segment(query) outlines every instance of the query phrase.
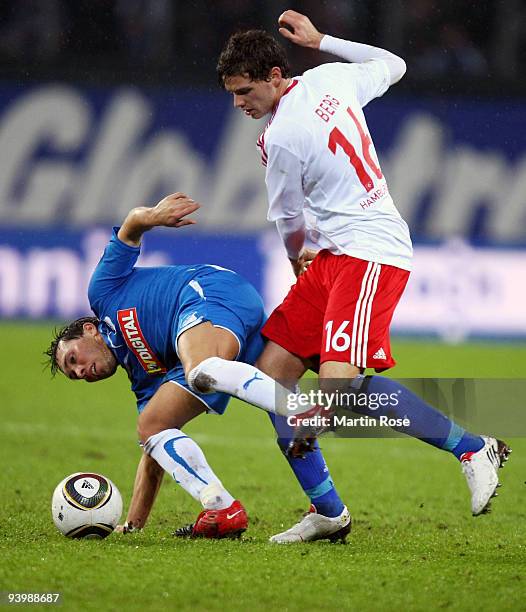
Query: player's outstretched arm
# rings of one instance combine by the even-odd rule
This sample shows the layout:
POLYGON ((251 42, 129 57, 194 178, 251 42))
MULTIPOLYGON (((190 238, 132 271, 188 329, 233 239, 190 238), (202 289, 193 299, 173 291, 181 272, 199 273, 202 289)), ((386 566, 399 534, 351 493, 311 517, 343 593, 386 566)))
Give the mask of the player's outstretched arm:
POLYGON ((317 30, 308 17, 292 10, 287 10, 278 18, 279 31, 284 37, 298 45, 320 50, 337 56, 350 62, 359 63, 374 59, 382 59, 387 65, 390 76, 390 86, 400 80, 406 72, 406 65, 404 60, 398 56, 384 49, 360 43, 344 40, 321 33, 317 30))
POLYGON ((142 529, 145 525, 152 508, 162 481, 164 471, 157 463, 154 459, 143 453, 140 461, 138 465, 131 502, 127 515, 126 524, 123 526, 118 526, 116 530, 124 533, 132 531, 136 529, 142 529))
POLYGON ((131 210, 124 221, 118 233, 118 238, 124 243, 135 247, 139 246, 143 234, 154 227, 160 226, 173 227, 181 227, 187 225, 195 224, 195 220, 186 217, 196 211, 201 206, 183 193, 175 193, 166 197, 153 207, 138 207, 131 210))

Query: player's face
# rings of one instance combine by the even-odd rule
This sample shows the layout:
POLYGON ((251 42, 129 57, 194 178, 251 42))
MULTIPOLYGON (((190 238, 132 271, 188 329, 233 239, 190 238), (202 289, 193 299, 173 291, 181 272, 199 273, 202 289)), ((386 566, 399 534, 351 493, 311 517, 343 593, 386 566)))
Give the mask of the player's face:
POLYGON ((82 379, 88 382, 95 382, 109 377, 115 373, 117 362, 115 357, 94 325, 87 323, 84 327, 84 333, 82 337, 60 342, 57 351, 57 360, 60 368, 67 377, 73 380, 82 379))
POLYGON ((247 75, 237 75, 225 78, 225 89, 229 92, 233 94, 233 99, 234 107, 243 111, 246 116, 258 119, 271 112, 278 100, 276 84, 273 77, 269 80, 255 81, 251 80, 247 75))

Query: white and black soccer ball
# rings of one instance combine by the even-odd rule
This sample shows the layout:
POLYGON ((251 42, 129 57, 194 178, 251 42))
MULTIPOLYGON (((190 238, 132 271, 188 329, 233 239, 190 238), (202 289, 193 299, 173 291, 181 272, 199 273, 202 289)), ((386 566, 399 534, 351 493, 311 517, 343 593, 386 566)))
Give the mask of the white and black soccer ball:
POLYGON ((107 537, 115 528, 118 523, 122 513, 122 498, 119 491, 112 481, 102 475, 94 473, 76 473, 68 476, 56 486, 52 499, 52 518, 59 531, 69 538, 84 538, 101 539, 107 537))

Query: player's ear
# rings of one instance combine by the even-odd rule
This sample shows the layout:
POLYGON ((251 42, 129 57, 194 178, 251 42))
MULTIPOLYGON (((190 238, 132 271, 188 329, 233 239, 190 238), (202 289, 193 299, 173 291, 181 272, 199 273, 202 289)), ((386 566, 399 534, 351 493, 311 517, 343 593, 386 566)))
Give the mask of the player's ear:
POLYGON ((90 336, 94 336, 98 333, 98 329, 97 328, 94 324, 89 322, 85 322, 83 325, 83 331, 84 335, 90 336))
POLYGON ((278 85, 282 78, 282 76, 281 68, 277 67, 278 66, 272 68, 269 74, 269 80, 274 83, 278 85))

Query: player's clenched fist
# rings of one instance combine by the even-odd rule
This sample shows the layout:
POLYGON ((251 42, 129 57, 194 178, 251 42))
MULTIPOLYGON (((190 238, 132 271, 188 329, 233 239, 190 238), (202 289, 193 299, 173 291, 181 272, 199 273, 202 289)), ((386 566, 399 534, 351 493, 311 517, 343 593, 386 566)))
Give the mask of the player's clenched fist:
POLYGON ((279 30, 281 35, 298 45, 315 49, 319 49, 321 41, 324 35, 317 30, 308 17, 293 10, 287 10, 278 18, 279 30))

